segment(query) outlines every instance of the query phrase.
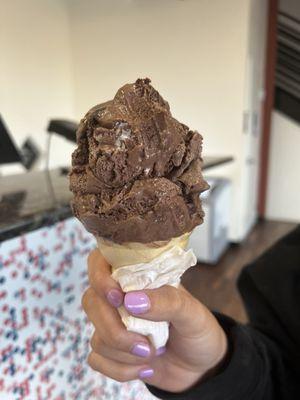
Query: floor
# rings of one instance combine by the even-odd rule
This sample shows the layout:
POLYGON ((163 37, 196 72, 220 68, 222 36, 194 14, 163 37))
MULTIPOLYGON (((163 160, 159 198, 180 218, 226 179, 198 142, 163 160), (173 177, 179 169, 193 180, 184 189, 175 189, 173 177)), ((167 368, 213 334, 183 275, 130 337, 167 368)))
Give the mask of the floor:
POLYGON ((253 260, 279 239, 294 228, 297 224, 271 221, 260 221, 254 228, 248 237, 242 244, 236 245, 232 245, 217 265, 213 266, 200 264, 188 270, 183 277, 182 283, 193 295, 209 307, 210 309, 219 311, 230 316, 239 321, 246 322, 247 318, 245 311, 238 292, 236 288, 236 282, 240 272, 245 265, 253 260))

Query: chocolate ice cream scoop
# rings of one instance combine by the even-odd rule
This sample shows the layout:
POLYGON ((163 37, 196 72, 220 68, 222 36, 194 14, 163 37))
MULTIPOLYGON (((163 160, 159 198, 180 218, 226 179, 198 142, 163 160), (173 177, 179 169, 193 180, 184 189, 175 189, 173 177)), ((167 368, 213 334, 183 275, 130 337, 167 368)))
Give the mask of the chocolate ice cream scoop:
POLYGON ((146 243, 171 239, 190 231, 204 220, 199 197, 200 193, 209 187, 202 177, 201 164, 202 136, 173 118, 168 104, 150 84, 150 79, 138 79, 135 83, 126 85, 119 89, 113 100, 93 107, 81 121, 77 133, 77 147, 72 156, 72 171, 70 175, 70 188, 74 194, 72 205, 75 216, 79 218, 89 232, 118 243, 131 242, 146 243))

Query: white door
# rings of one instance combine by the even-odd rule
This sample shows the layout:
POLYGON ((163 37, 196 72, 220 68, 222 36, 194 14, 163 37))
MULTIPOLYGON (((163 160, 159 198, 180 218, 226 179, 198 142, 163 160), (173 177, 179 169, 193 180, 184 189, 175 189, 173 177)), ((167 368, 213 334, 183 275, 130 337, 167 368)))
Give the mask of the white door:
POLYGON ((242 222, 244 229, 244 237, 250 231, 257 218, 258 181, 259 175, 259 153, 262 130, 262 114, 264 95, 265 54, 266 49, 267 11, 267 0, 251 0, 251 4, 248 52, 246 71, 245 100, 245 109, 243 133, 243 172, 242 176, 243 198, 243 205, 242 222))

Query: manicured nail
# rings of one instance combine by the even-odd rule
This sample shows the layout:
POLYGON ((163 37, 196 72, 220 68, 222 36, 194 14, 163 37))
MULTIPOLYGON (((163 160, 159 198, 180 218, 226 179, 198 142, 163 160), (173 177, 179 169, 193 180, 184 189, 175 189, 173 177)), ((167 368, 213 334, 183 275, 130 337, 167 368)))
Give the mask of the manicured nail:
POLYGON ((138 292, 131 292, 126 294, 124 300, 124 304, 126 308, 130 313, 138 315, 138 314, 142 314, 149 310, 150 308, 150 301, 147 295, 140 291, 136 291, 138 292))
POLYGON ((111 289, 107 294, 107 299, 110 304, 115 307, 119 307, 122 305, 123 299, 123 295, 120 290, 116 289, 111 289))
POLYGON ((156 356, 160 356, 166 352, 166 348, 167 347, 163 346, 157 349, 156 350, 156 356))
POLYGON ((151 368, 146 368, 148 369, 144 369, 139 372, 139 378, 142 379, 149 378, 153 376, 154 372, 155 371, 151 368))
POLYGON ((134 345, 131 351, 132 354, 141 357, 145 357, 143 358, 149 357, 149 356, 151 352, 149 345, 145 343, 139 343, 134 345))

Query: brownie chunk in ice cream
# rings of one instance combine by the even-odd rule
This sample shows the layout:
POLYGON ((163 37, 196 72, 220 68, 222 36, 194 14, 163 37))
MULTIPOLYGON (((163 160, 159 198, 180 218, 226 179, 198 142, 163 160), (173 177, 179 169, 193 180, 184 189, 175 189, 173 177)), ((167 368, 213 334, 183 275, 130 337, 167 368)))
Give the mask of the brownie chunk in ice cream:
POLYGON ((171 239, 190 231, 203 221, 203 213, 198 195, 208 187, 201 174, 201 161, 202 138, 200 134, 173 118, 168 104, 150 84, 150 79, 138 79, 135 83, 126 85, 119 89, 113 100, 93 107, 81 121, 77 133, 77 147, 72 156, 72 171, 70 175, 70 188, 74 194, 72 204, 73 212, 90 232, 118 243, 131 242, 146 243, 171 239))

